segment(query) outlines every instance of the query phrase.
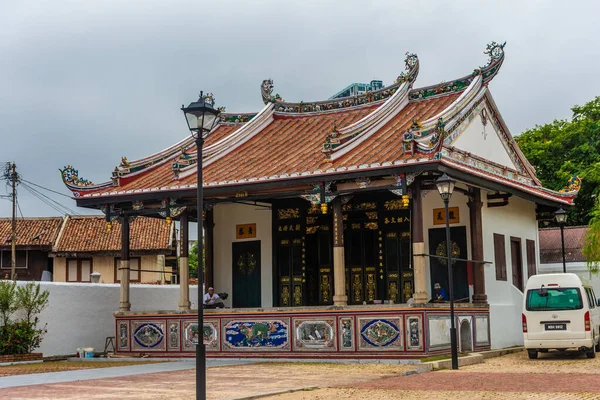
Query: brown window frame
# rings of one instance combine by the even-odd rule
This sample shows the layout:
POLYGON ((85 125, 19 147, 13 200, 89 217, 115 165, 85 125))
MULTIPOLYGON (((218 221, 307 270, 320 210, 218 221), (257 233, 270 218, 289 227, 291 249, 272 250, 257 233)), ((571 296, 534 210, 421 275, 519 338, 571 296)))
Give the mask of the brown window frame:
POLYGON ((91 283, 91 274, 93 271, 93 258, 85 258, 81 259, 77 258, 67 258, 66 263, 66 282, 72 282, 91 283), (90 276, 90 280, 82 281, 82 261, 89 261, 90 265, 90 270, 89 274, 90 276), (77 275, 76 280, 70 280, 69 271, 69 261, 77 261, 77 275))
POLYGON ((512 284, 520 290, 524 291, 526 283, 524 279, 523 269, 524 265, 524 256, 522 246, 522 239, 518 237, 510 236, 510 241, 509 239, 511 255, 511 266, 512 284), (519 265, 513 265, 513 243, 517 243, 517 255, 520 260, 520 271, 518 271, 519 265), (519 286, 516 284, 519 283, 515 281, 515 276, 519 277, 521 285, 519 286), (518 276, 520 272, 520 277, 518 276))
POLYGON ((507 281, 507 275, 506 252, 506 240, 505 235, 495 233, 493 234, 494 246, 494 258, 496 273, 496 280, 507 281))
POLYGON ((532 276, 537 274, 536 250, 536 244, 535 240, 526 239, 526 245, 527 267, 527 276, 528 278, 532 276))
MULTIPOLYGON (((130 257, 129 262, 130 260, 130 283, 140 283, 141 281, 141 257, 130 257), (138 279, 131 279, 131 271, 133 270, 131 267, 131 261, 134 260, 138 260, 138 265, 137 269, 138 273, 138 279)), ((119 269, 119 265, 121 258, 119 257, 115 257, 114 260, 114 282, 116 283, 120 283, 119 272, 118 267, 119 269)))

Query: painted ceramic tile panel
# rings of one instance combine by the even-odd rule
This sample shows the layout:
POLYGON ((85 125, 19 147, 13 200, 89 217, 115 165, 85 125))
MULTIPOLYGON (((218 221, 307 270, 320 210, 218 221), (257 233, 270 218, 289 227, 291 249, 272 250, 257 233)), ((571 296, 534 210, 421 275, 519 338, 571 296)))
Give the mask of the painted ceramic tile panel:
POLYGON ((179 320, 169 320, 168 323, 168 350, 179 350, 180 344, 180 324, 179 320))
POLYGON ((224 350, 255 350, 264 351, 289 349, 289 318, 287 321, 280 319, 262 319, 258 320, 223 320, 223 342, 224 350))
POLYGON ((423 350, 423 334, 422 319, 420 315, 410 315, 406 317, 406 336, 407 350, 423 350))
POLYGON ((293 323, 295 328, 294 345, 295 350, 323 350, 336 351, 335 335, 335 319, 332 317, 328 319, 294 319, 293 323))
MULTIPOLYGON (((195 351, 199 339, 198 324, 196 320, 187 320, 183 322, 183 342, 182 351, 195 351)), ((218 320, 209 320, 205 319, 203 325, 203 340, 207 351, 211 351, 218 350, 219 345, 218 328, 218 320)))
POLYGON ((123 351, 128 351, 129 349, 129 321, 120 321, 118 325, 118 350, 123 351))
POLYGON ((159 320, 153 321, 131 321, 132 339, 132 351, 165 351, 166 349, 165 328, 166 324, 164 320, 159 320))
POLYGON ((439 348, 443 348, 450 347, 450 328, 451 322, 449 316, 428 316, 429 336, 429 347, 432 349, 439 348))
POLYGON ((339 327, 340 337, 339 341, 340 345, 340 350, 345 351, 354 351, 354 317, 341 317, 339 320, 339 327))
POLYGON ((475 320, 476 340, 476 345, 490 345, 489 333, 488 316, 476 316, 475 320))
POLYGON ((403 348, 402 335, 402 319, 397 317, 389 318, 380 318, 364 317, 359 319, 360 334, 359 345, 359 350, 400 350, 403 348))

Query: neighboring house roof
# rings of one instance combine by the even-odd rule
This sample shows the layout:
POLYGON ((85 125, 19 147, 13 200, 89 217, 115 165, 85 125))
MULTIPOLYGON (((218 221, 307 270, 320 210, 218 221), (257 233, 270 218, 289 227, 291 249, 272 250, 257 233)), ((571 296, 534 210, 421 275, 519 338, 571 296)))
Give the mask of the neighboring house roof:
MULTIPOLYGON (((61 236, 53 250, 57 253, 95 253, 118 252, 121 248, 121 224, 117 220, 112 222, 112 229, 107 231, 107 224, 103 216, 67 216, 61 236)), ((130 251, 139 251, 168 252, 172 250, 174 228, 174 224, 168 225, 164 220, 145 217, 137 217, 130 222, 130 251)))
MULTIPOLYGON (((16 225, 17 247, 50 247, 54 245, 60 230, 63 221, 62 217, 41 217, 39 218, 17 218, 16 225)), ((4 249, 11 248, 12 228, 12 218, 0 218, 0 249, 4 249)))
MULTIPOLYGON (((560 228, 545 228, 539 230, 540 259, 541 263, 562 263, 562 252, 561 233, 560 228)), ((585 226, 578 226, 574 227, 564 227, 565 254, 565 260, 568 262, 585 262, 586 260, 583 254, 583 249, 585 242, 585 238, 588 228, 585 226)))
MULTIPOLYGON (((465 76, 451 81, 420 88, 412 88, 420 69, 417 55, 407 53, 404 70, 392 85, 363 95, 322 101, 288 103, 277 94, 273 94, 273 82, 269 78, 261 84, 261 93, 265 106, 259 113, 222 113, 218 124, 205 140, 203 150, 203 186, 207 188, 206 196, 213 189, 245 190, 267 182, 291 186, 304 180, 310 183, 356 174, 395 174, 414 165, 437 166, 500 185, 553 203, 571 204, 579 188, 579 180, 559 193, 543 188, 533 168, 525 158, 507 128, 488 89, 488 85, 498 72, 504 60, 504 45, 493 42, 487 46, 488 63, 465 76), (473 119, 480 114, 491 123, 501 137, 502 151, 506 151, 512 166, 502 165, 454 147, 455 143, 473 119)), ((78 171, 70 166, 61 170, 64 183, 83 204, 101 198, 110 203, 120 196, 147 198, 153 194, 192 190, 197 186, 196 169, 196 150, 194 139, 189 135, 176 144, 153 155, 130 162, 124 157, 112 173, 111 181, 95 184, 80 177, 78 171)), ((211 94, 205 101, 215 102, 211 94)))

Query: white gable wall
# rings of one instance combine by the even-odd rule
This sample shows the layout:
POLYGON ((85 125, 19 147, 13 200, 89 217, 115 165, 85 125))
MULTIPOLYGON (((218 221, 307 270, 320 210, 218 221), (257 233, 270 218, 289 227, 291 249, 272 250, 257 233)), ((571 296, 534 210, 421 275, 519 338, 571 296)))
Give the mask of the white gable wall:
MULTIPOLYGON (((489 118, 485 127, 479 112, 471 121, 464 131, 451 145, 457 148, 473 154, 496 163, 506 166, 512 169, 517 169, 506 150, 503 143, 500 138, 500 134, 494 127, 489 118)), ((492 115, 486 108, 487 116, 492 115)))

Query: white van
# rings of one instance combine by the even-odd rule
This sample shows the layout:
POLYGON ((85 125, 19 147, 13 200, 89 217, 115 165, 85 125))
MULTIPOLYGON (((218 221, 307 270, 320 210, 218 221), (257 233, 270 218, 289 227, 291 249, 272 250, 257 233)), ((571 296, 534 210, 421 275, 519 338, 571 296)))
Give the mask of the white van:
POLYGON ((587 358, 595 358, 596 351, 600 351, 600 301, 596 297, 592 288, 583 284, 581 280, 576 274, 567 273, 535 275, 530 277, 527 283, 524 298, 522 317, 524 344, 530 359, 536 359, 539 352, 546 352, 551 349, 565 350, 574 349, 585 352, 587 358))

